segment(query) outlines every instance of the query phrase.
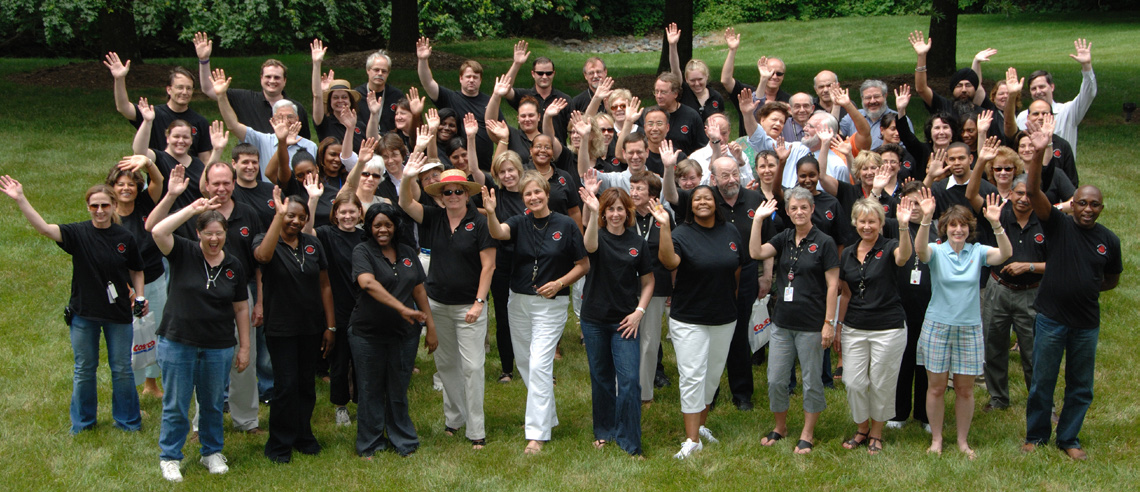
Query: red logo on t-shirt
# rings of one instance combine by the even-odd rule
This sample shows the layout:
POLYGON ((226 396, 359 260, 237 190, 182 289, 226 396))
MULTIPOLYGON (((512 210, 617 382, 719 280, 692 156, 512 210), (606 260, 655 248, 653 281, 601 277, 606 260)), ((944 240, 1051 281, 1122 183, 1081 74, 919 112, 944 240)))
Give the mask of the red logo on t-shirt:
POLYGON ((314 254, 316 250, 314 246, 310 245, 307 245, 304 250, 306 254, 314 254))
POLYGON ((639 251, 635 248, 630 248, 628 251, 629 255, 633 257, 637 257, 639 253, 639 251))
POLYGON ((119 243, 116 248, 119 253, 125 253, 127 248, 126 248, 125 244, 121 243, 119 243))
POLYGON ((719 102, 715 101, 714 102, 713 100, 712 105, 714 109, 719 109, 719 102))
POLYGON ((528 215, 532 213, 531 212, 530 209, 525 209, 523 213, 524 215, 528 215))
POLYGON ((688 134, 689 132, 689 127, 686 125, 682 125, 680 129, 681 133, 684 134, 688 134))
POLYGON ((1057 149, 1055 149, 1053 154, 1055 158, 1059 158, 1063 155, 1062 154, 1061 150, 1057 149))
POLYGON ((410 259, 406 258, 403 261, 403 265, 410 268, 412 265, 412 263, 410 259))
POLYGON ((1044 234, 1038 233, 1034 236, 1034 241, 1039 244, 1043 243, 1045 239, 1043 235, 1044 234))
POLYGON ((884 203, 883 207, 884 213, 889 213, 890 208, 889 205, 885 205, 884 203))
POLYGON ((239 232, 242 237, 248 237, 250 232, 248 227, 242 227, 239 231, 239 232))
POLYGON ((473 223, 470 223, 470 222, 466 224, 465 229, 467 231, 473 231, 474 227, 473 223))
POLYGON ((235 275, 232 269, 227 269, 225 274, 227 278, 232 280, 235 276, 235 275))
POLYGON ((559 177, 558 182, 560 183, 558 184, 565 185, 566 183, 566 181, 564 177, 559 177))
POLYGON ((354 129, 354 133, 358 135, 362 132, 361 131, 359 127, 355 127, 354 129))
POLYGON ((552 239, 556 241, 560 241, 562 237, 562 233, 559 231, 557 231, 552 234, 552 239))
POLYGON ((829 210, 825 212, 825 216, 828 220, 832 220, 834 217, 833 211, 829 210))
POLYGON ((618 158, 614 157, 612 160, 612 164, 615 165, 615 166, 620 164, 620 162, 618 158))
POLYGON ((1107 253, 1107 249, 1105 245, 1103 244, 1098 244, 1097 248, 1096 249, 1097 253, 1101 254, 1102 255, 1106 255, 1107 253))
POLYGON ((881 259, 883 255, 883 251, 878 251, 875 256, 876 259, 881 259))
POLYGON ((903 164, 902 164, 904 168, 909 169, 912 167, 912 163, 909 161, 904 161, 903 164))
POLYGON ((730 250, 735 251, 737 251, 737 247, 735 243, 736 242, 730 242, 729 245, 730 250))
POLYGON ((394 112, 396 111, 397 107, 398 106, 394 103, 390 105, 390 110, 394 112))
POLYGON ((808 246, 808 249, 809 253, 815 253, 818 249, 818 245, 815 243, 813 243, 808 246))
POLYGON ((197 135, 198 132, 196 127, 191 126, 191 131, 192 135, 197 135))
POLYGON ((755 210, 753 209, 749 209, 747 213, 748 217, 750 218, 754 218, 755 214, 755 210))
POLYGON ((273 209, 275 209, 275 204, 273 199, 269 199, 268 201, 267 199, 267 204, 268 208, 273 209))

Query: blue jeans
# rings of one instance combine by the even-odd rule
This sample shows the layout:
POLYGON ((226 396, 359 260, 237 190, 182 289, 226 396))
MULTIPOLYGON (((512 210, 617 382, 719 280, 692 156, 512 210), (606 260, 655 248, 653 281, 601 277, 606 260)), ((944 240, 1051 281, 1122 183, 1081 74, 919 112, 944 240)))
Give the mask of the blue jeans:
POLYGON ((642 455, 641 440, 641 392, 639 371, 640 365, 640 337, 622 338, 618 323, 597 323, 582 318, 581 325, 590 371, 592 391, 594 434, 596 439, 615 441, 623 450, 632 455, 642 455))
POLYGON ((164 383, 163 411, 159 440, 160 460, 181 460, 183 456, 182 449, 191 424, 188 418, 191 400, 196 390, 199 404, 199 438, 201 445, 200 454, 204 457, 220 452, 223 447, 223 396, 225 381, 233 362, 234 348, 214 349, 201 348, 176 342, 160 336, 158 340, 157 357, 164 383))
POLYGON ((96 423, 97 403, 96 373, 99 361, 99 338, 101 331, 105 336, 108 352, 108 361, 112 376, 112 415, 116 426, 127 431, 139 431, 142 422, 131 362, 131 352, 133 336, 132 324, 111 323, 87 318, 75 315, 71 323, 70 334, 74 357, 73 392, 70 405, 71 433, 75 434, 93 427, 96 423))
POLYGON ((1063 449, 1081 448, 1077 435, 1093 398, 1094 367, 1099 328, 1089 329, 1080 329, 1067 326, 1038 313, 1036 319, 1033 353, 1033 376, 1027 403, 1027 427, 1026 442, 1042 445, 1049 441, 1051 430, 1051 411, 1053 407, 1053 398, 1062 358, 1065 358, 1066 384, 1064 403, 1056 429, 1058 446, 1063 449))

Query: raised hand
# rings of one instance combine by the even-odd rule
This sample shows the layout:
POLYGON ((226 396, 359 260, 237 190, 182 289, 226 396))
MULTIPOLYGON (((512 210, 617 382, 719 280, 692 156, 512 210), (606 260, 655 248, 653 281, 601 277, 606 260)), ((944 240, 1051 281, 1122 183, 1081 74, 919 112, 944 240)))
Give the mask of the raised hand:
POLYGON ((144 121, 151 122, 155 119, 155 112, 153 106, 149 105, 147 98, 140 98, 138 104, 137 104, 139 112, 142 116, 144 121))
POLYGON ((577 121, 574 122, 574 131, 584 139, 588 139, 592 128, 591 122, 586 119, 579 116, 577 121))
POLYGON ((993 110, 983 110, 978 114, 976 123, 978 135, 983 136, 987 134, 992 123, 993 117, 993 110))
POLYGON ((849 104, 851 104, 851 100, 849 94, 849 89, 842 89, 837 86, 832 86, 830 90, 831 95, 834 103, 845 107, 849 104))
POLYGON ((116 167, 121 170, 129 172, 138 172, 147 167, 149 160, 145 155, 132 155, 130 156, 124 156, 119 162, 116 167))
POLYGON ((830 128, 826 128, 817 132, 817 136, 819 137, 820 141, 823 145, 827 146, 832 144, 832 138, 836 136, 834 132, 830 128))
POLYGON ((899 224, 906 225, 910 220, 915 210, 913 202, 909 199, 901 199, 896 208, 896 217, 899 223, 899 224))
POLYGON ((896 110, 901 113, 905 113, 905 110, 909 103, 911 95, 911 89, 909 85, 903 83, 903 85, 894 90, 896 106, 896 110))
POLYGON ((374 157, 375 150, 379 140, 377 137, 371 137, 362 142, 358 152, 358 161, 357 165, 364 165, 374 157))
POLYGON ((273 191, 272 195, 274 202, 277 206, 275 208, 275 216, 284 217, 288 211, 289 199, 286 197, 282 197, 283 193, 279 186, 275 185, 273 191))
POLYGON ((528 60, 531 54, 528 50, 528 43, 524 40, 519 40, 514 47, 513 63, 517 65, 522 65, 528 60))
POLYGON ((506 141, 509 137, 509 128, 506 123, 498 120, 486 120, 485 125, 487 132, 494 137, 496 142, 506 141))
POLYGON ((286 140, 286 144, 291 145, 296 144, 300 139, 299 133, 301 128, 301 121, 297 121, 289 124, 286 140))
POLYGON ((612 77, 606 77, 600 82, 598 87, 595 91, 594 97, 598 98, 599 100, 604 101, 612 94, 613 90, 614 81, 612 77))
POLYGON ((769 217, 778 209, 778 203, 774 198, 761 203, 755 211, 755 218, 761 219, 769 217))
POLYGON ((923 187, 919 193, 919 206, 923 214, 922 222, 928 223, 932 220, 936 207, 936 201, 930 189, 923 187))
POLYGON ((489 215, 494 214, 497 203, 494 190, 483 186, 481 189, 481 195, 484 209, 489 215))
POLYGON ((325 55, 327 51, 327 47, 324 46, 321 40, 315 38, 310 44, 311 55, 311 59, 313 63, 318 63, 322 62, 325 55))
POLYGON ((757 106, 757 104, 753 97, 753 90, 745 88, 740 93, 738 97, 739 108, 741 113, 745 113, 747 114, 754 113, 757 106))
POLYGON ((438 110, 435 108, 430 108, 427 112, 425 119, 426 124, 431 135, 436 135, 439 127, 440 121, 438 114, 438 110))
POLYGON ((178 164, 171 170, 168 182, 167 193, 173 197, 180 196, 187 188, 189 184, 189 180, 185 174, 185 166, 178 164))
POLYGON ((636 96, 632 96, 625 114, 626 121, 631 121, 635 122, 639 120, 643 113, 640 99, 636 96))
POLYGON ((909 41, 917 55, 924 55, 928 53, 931 47, 932 39, 928 40, 924 40, 923 31, 917 30, 911 33, 908 37, 909 41))
POLYGON ((432 50, 429 38, 425 37, 421 37, 417 40, 416 49, 416 53, 417 59, 422 60, 426 60, 430 58, 432 50))
POLYGON ((661 228, 666 228, 669 226, 670 216, 668 212, 657 198, 649 198, 649 208, 651 213, 661 228))
POLYGON ((316 173, 310 173, 305 176, 304 187, 310 199, 315 198, 319 198, 323 192, 323 186, 320 179, 316 173))
POLYGON ((979 163, 992 160, 998 155, 998 151, 1001 145, 999 139, 996 137, 990 137, 986 139, 985 144, 979 152, 979 163))
POLYGON ((408 90, 407 95, 409 106, 409 110, 415 115, 419 115, 423 113, 426 97, 421 97, 417 88, 413 86, 408 90))
POLYGON ((782 162, 786 162, 790 154, 790 150, 787 145, 786 142, 782 136, 778 136, 776 139, 775 151, 779 160, 782 162))
POLYGON ((1024 78, 1018 78, 1016 69, 1010 66, 1007 70, 1005 79, 1008 92, 1012 94, 1021 92, 1024 84, 1024 78))
POLYGON ((873 178, 872 187, 874 189, 882 190, 888 184, 893 176, 893 174, 887 166, 880 166, 873 178))
POLYGON ((994 227, 996 229, 1000 227, 1000 221, 1002 202, 1002 198, 996 193, 992 193, 986 196, 986 204, 984 212, 984 216, 994 227))
MULTIPOLYGON (((596 169, 590 168, 584 176, 582 182, 585 190, 592 196, 597 196, 600 186, 600 181, 598 177, 598 172, 596 169)), ((596 207, 594 210, 597 211, 596 207)))
POLYGON ((193 39, 196 55, 200 61, 207 61, 210 59, 212 52, 212 40, 209 39, 207 34, 203 32, 196 32, 193 39))
POLYGON ((222 121, 215 120, 211 123, 210 130, 210 138, 214 149, 221 149, 225 148, 229 141, 230 134, 226 129, 222 121))
POLYGON ((18 201, 23 195, 22 185, 15 179, 7 175, 0 177, 0 189, 11 198, 18 201))
POLYGON ((434 135, 434 134, 428 125, 422 125, 417 128, 416 134, 415 149, 425 149, 434 135))
POLYGON ((1041 125, 1041 130, 1045 132, 1050 135, 1054 134, 1055 128, 1055 117, 1052 113, 1048 113, 1044 115, 1041 125))
POLYGON ((1072 59, 1083 65, 1087 65, 1091 64, 1091 44, 1085 38, 1080 38, 1074 41, 1074 45, 1076 53, 1069 55, 1072 59))
POLYGON ((283 115, 278 114, 271 117, 269 121, 276 137, 280 140, 284 140, 288 137, 289 129, 289 120, 283 115))
POLYGON ((990 57, 997 54, 998 50, 992 48, 988 48, 978 52, 975 56, 973 60, 979 63, 984 62, 988 62, 990 57))
POLYGON ((733 141, 728 143, 728 148, 733 157, 739 162, 744 162, 743 148, 737 141, 733 141))
POLYGON ((382 94, 378 94, 370 89, 365 99, 368 106, 370 113, 377 114, 382 113, 383 105, 382 94))
POLYGON ((665 31, 667 42, 671 45, 675 45, 680 41, 681 32, 678 28, 677 23, 670 23, 667 27, 665 31))
POLYGON ((678 160, 679 155, 681 151, 678 149, 675 150, 671 140, 663 140, 659 147, 660 156, 663 166, 674 167, 678 160))
POLYGON ((757 64, 760 75, 761 80, 765 80, 770 79, 774 75, 774 71, 768 68, 768 59, 766 56, 762 56, 758 59, 757 64))
POLYGON ((932 152, 928 160, 928 168, 933 176, 938 179, 945 175, 948 169, 945 165, 946 155, 946 149, 939 149, 938 151, 932 152))
POLYGON ((410 176, 414 179, 421 171, 426 162, 426 155, 421 152, 414 152, 408 156, 408 162, 404 165, 403 176, 410 176))
POLYGON ((724 33, 725 40, 727 47, 730 51, 735 51, 738 49, 740 42, 740 35, 736 33, 733 27, 727 27, 724 33))
POLYGON ((493 92, 504 99, 512 89, 513 79, 507 74, 504 74, 496 77, 493 92))
POLYGON ((560 98, 555 100, 548 104, 545 110, 545 116, 549 118, 555 117, 563 110, 568 106, 568 101, 564 98, 560 98))
POLYGON ((224 70, 219 68, 213 70, 211 80, 215 93, 221 95, 226 92, 232 81, 232 77, 226 77, 224 70))
POLYGON ((596 216, 599 214, 599 202, 597 197, 594 193, 590 191, 584 186, 579 188, 578 192, 582 202, 590 212, 596 216))
POLYGON ((358 120, 356 110, 351 106, 343 109, 335 114, 338 121, 347 128, 354 128, 358 120))
POLYGON ((209 210, 215 210, 221 207, 221 203, 216 196, 209 199, 201 197, 197 199, 190 204, 188 206, 195 216, 209 210))
POLYGON ((464 130, 468 138, 473 138, 476 133, 477 133, 479 128, 478 123, 473 113, 469 112, 465 114, 463 121, 464 130))
POLYGON ((328 91, 332 84, 335 79, 335 71, 331 69, 326 73, 321 76, 321 87, 322 91, 328 91))
POLYGON ((121 62, 119 57, 116 52, 109 52, 105 57, 104 65, 110 70, 112 76, 117 79, 126 77, 129 72, 130 66, 130 60, 126 60, 125 64, 121 62))
POLYGON ((850 142, 837 135, 833 135, 829 141, 829 147, 835 152, 840 155, 846 155, 852 153, 852 147, 850 142))

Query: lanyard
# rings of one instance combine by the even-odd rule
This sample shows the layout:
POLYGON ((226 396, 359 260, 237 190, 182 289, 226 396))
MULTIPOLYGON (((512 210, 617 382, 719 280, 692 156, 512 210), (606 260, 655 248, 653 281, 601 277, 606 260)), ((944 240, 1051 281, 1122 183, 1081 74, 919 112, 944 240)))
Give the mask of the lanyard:
MULTIPOLYGON (((791 264, 788 271, 787 277, 790 284, 794 279, 796 266, 798 262, 799 257, 802 252, 804 247, 804 243, 807 241, 807 237, 805 236, 797 248, 793 250, 791 260, 791 264)), ((794 242, 794 232, 792 239, 794 242)))
POLYGON ((301 273, 304 273, 305 259, 304 255, 299 255, 298 252, 302 247, 303 245, 302 241, 298 240, 298 247, 295 249, 291 248, 286 245, 287 247, 299 264, 301 273))
POLYGON ((221 273, 221 265, 219 264, 216 268, 218 269, 216 273, 212 276, 210 274, 210 267, 204 258, 203 263, 207 279, 206 286, 207 290, 212 286, 216 286, 216 280, 221 273))

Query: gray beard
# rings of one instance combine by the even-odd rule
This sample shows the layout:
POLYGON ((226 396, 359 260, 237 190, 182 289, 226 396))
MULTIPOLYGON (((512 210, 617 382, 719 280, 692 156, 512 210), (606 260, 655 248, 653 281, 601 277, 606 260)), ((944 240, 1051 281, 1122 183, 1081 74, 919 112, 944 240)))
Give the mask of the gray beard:
POLYGON ((868 111, 867 119, 870 121, 878 121, 881 117, 886 111, 887 109, 884 105, 875 111, 868 111))
POLYGON ((821 137, 817 134, 810 137, 805 136, 801 141, 801 143, 809 148, 813 149, 820 145, 821 141, 821 137))

